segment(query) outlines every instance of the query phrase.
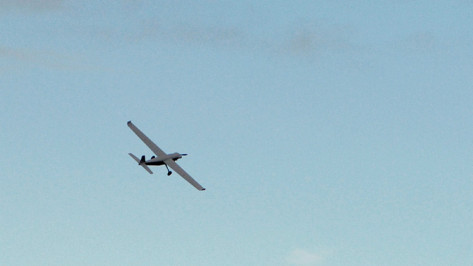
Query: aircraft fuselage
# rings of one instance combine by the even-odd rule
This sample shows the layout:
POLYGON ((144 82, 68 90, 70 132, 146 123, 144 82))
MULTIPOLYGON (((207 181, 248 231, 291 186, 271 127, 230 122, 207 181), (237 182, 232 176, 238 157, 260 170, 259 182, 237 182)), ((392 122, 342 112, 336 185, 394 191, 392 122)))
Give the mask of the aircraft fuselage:
POLYGON ((146 161, 145 162, 146 165, 155 165, 160 166, 158 165, 163 165, 166 163, 163 161, 171 159, 174 161, 178 161, 177 160, 182 158, 182 155, 179 153, 171 153, 173 154, 168 154, 164 156, 159 156, 146 161))

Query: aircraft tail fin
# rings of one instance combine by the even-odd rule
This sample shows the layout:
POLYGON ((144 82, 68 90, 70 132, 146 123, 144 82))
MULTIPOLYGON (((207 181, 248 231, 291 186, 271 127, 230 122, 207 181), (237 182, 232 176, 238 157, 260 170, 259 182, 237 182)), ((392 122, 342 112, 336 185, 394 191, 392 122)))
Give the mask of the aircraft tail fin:
POLYGON ((144 162, 144 155, 141 160, 131 153, 129 153, 130 157, 131 157, 141 166, 145 169, 148 173, 153 174, 153 173, 150 169, 144 162))

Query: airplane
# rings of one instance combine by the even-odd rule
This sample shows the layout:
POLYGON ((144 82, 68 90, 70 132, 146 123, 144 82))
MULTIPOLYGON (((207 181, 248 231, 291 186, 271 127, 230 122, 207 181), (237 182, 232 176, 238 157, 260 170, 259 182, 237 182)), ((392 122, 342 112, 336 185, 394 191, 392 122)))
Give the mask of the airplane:
POLYGON ((131 153, 128 154, 141 166, 145 169, 148 173, 153 174, 148 165, 165 165, 168 171, 167 175, 169 176, 173 173, 169 169, 169 167, 176 172, 198 190, 202 191, 206 190, 175 162, 176 161, 187 155, 188 154, 173 153, 167 154, 154 143, 130 121, 128 121, 127 124, 130 129, 154 152, 156 156, 152 156, 150 160, 146 160, 144 154, 140 159, 131 153))

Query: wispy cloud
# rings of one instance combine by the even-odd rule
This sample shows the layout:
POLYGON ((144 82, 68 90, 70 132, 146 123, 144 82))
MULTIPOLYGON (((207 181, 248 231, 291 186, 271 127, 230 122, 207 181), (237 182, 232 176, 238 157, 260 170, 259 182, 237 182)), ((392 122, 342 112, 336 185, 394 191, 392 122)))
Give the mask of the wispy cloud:
POLYGON ((137 25, 135 30, 127 34, 111 31, 102 31, 103 35, 108 39, 112 36, 119 38, 125 37, 132 42, 138 42, 148 40, 153 40, 165 43, 170 43, 178 45, 196 45, 204 47, 209 47, 221 49, 232 49, 245 52, 267 53, 271 55, 311 57, 320 53, 330 52, 351 51, 359 49, 349 41, 349 32, 341 27, 318 25, 296 25, 290 26, 285 29, 272 29, 261 34, 258 31, 235 25, 206 25, 195 22, 191 24, 181 22, 177 23, 172 21, 149 20, 137 25))
POLYGON ((322 265, 326 255, 326 252, 313 252, 303 249, 295 249, 290 253, 286 259, 288 264, 290 265, 297 266, 311 266, 322 265))
POLYGON ((433 31, 421 31, 413 33, 394 39, 388 43, 383 43, 383 49, 379 50, 388 53, 396 53, 409 56, 423 57, 432 60, 440 58, 443 56, 450 56, 455 51, 466 51, 471 45, 471 40, 464 36, 460 36, 457 38, 448 38, 442 37, 433 31))
POLYGON ((221 26, 207 26, 196 24, 175 23, 175 24, 156 21, 149 21, 144 23, 143 28, 139 32, 138 38, 156 38, 160 40, 181 44, 215 45, 218 46, 242 46, 246 37, 244 32, 236 28, 221 26))
POLYGON ((28 49, 24 48, 14 48, 0 45, 0 59, 4 58, 14 64, 20 66, 27 66, 60 70, 67 71, 79 71, 98 70, 98 67, 84 63, 75 56, 71 56, 53 51, 28 49))
POLYGON ((404 49, 409 50, 416 52, 425 51, 431 51, 441 46, 440 42, 433 33, 429 32, 416 32, 418 33, 411 34, 397 42, 397 46, 404 49))
POLYGON ((37 11, 56 9, 61 8, 63 5, 64 1, 62 0, 0 0, 0 8, 7 9, 19 9, 37 11))
POLYGON ((0 57, 8 57, 13 58, 19 60, 24 60, 28 58, 29 56, 24 52, 18 49, 13 49, 8 47, 2 46, 0 46, 0 57))
POLYGON ((349 31, 345 27, 332 25, 310 24, 299 24, 291 27, 288 33, 281 37, 283 41, 282 47, 287 53, 299 55, 310 55, 314 53, 326 51, 346 51, 354 49, 356 47, 349 40, 349 31))

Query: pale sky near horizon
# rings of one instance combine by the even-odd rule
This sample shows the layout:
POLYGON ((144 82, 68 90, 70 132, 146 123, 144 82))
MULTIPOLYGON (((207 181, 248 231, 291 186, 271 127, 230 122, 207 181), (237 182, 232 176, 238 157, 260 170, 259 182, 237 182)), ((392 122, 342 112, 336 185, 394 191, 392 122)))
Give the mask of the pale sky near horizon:
POLYGON ((279 265, 283 266, 400 265, 473 265, 473 2, 465 0, 441 1, 170 1, 126 1, 0 0, 0 151, 0 265, 279 265), (126 126, 129 119, 165 151, 190 154, 177 162, 208 190, 200 192, 175 174, 168 178, 165 167, 154 167, 152 176, 138 166, 126 153, 151 156, 151 152, 126 126))

